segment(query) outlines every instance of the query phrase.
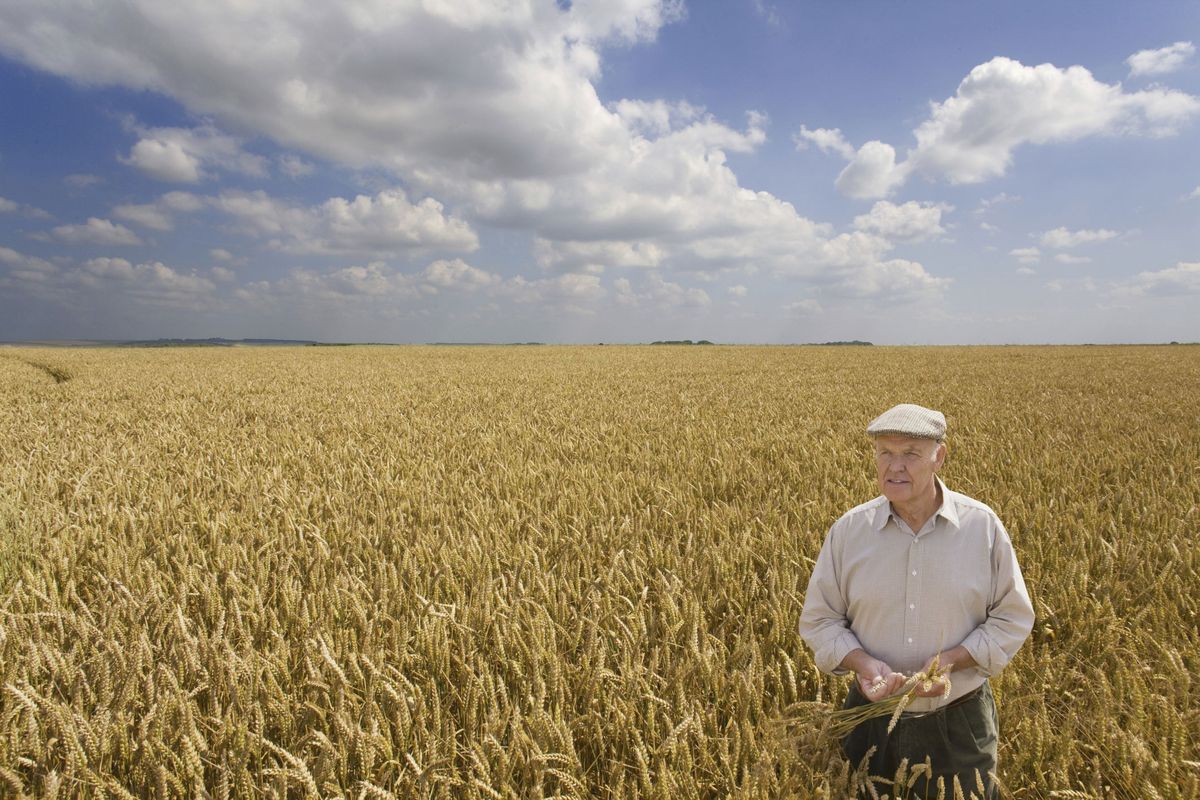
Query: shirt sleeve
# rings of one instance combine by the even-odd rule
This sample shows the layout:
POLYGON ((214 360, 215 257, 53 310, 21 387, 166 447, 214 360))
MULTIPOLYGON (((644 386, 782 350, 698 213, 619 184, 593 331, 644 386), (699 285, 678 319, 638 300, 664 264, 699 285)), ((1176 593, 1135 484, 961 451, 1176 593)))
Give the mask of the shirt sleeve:
POLYGON ((1011 660, 1031 632, 1035 617, 1033 608, 1008 533, 1000 522, 996 520, 997 528, 992 549, 992 591, 986 619, 969 634, 961 643, 976 662, 980 671, 988 677, 1000 672, 1011 660))
POLYGON ((850 671, 839 666, 847 654, 862 645, 850 628, 839 580, 839 570, 834 551, 836 546, 835 538, 838 527, 836 522, 826 537, 809 580, 799 624, 799 634, 814 653, 814 661, 819 670, 837 675, 846 674, 850 671))

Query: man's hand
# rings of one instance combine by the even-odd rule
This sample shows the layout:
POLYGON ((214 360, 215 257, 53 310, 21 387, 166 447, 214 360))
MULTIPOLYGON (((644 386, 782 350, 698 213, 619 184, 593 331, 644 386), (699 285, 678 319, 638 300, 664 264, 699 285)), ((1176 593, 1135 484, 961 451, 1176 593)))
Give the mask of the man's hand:
POLYGON ((895 671, 886 663, 871 656, 862 649, 855 649, 842 660, 841 666, 855 672, 859 690, 863 696, 872 702, 888 697, 903 687, 907 677, 895 671))
POLYGON ((934 668, 935 662, 943 677, 931 681, 928 689, 923 682, 918 682, 914 689, 914 695, 918 697, 940 697, 946 694, 946 690, 949 672, 965 668, 975 666, 976 662, 966 649, 960 645, 938 654, 928 660, 921 671, 928 673, 934 668))

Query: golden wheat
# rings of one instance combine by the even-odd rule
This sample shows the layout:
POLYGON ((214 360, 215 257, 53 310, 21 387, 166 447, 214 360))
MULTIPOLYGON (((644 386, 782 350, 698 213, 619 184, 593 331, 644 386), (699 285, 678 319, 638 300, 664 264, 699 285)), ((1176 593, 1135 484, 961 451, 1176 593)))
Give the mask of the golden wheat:
MULTIPOLYGON (((20 797, 142 797, 715 798, 845 797, 861 779, 815 726, 779 726, 802 703, 840 706, 847 682, 818 672, 796 632, 805 584, 826 529, 841 512, 876 494, 863 425, 881 409, 908 400, 945 410, 951 424, 946 483, 993 505, 1011 532, 1039 618, 1031 639, 993 686, 1001 713, 1000 775, 1008 797, 1200 798, 1200 536, 1200 351, 1195 348, 502 348, 366 347, 360 349, 0 350, 0 793, 20 797)), ((887 779, 894 797, 937 766, 918 763, 887 779)), ((942 783, 942 797, 974 790, 942 783)))

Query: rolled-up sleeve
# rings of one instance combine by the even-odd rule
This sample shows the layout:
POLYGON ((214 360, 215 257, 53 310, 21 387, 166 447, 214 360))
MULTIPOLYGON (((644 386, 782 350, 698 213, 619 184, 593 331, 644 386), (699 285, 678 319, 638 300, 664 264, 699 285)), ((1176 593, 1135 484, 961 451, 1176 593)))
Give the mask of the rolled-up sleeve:
POLYGON ((998 519, 992 550, 992 591, 986 619, 969 634, 961 643, 976 662, 980 671, 987 676, 996 675, 1010 662, 1032 630, 1035 615, 1009 535, 998 519))
POLYGON ((826 537, 809 580, 799 624, 799 634, 814 653, 814 661, 819 670, 838 675, 845 674, 849 671, 839 666, 847 654, 862 645, 850 629, 846 608, 839 582, 839 568, 835 552, 837 527, 836 522, 826 537))

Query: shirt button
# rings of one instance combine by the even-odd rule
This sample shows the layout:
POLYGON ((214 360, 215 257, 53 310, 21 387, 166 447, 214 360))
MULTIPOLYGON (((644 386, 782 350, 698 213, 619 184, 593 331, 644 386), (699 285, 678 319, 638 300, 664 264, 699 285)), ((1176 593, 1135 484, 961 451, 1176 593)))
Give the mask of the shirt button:
POLYGON ((913 640, 910 636, 907 640, 908 644, 912 644, 913 640))
POLYGON ((914 576, 918 575, 917 574, 917 571, 915 570, 913 570, 911 574, 914 576))
POLYGON ((915 609, 915 604, 910 604, 909 608, 911 609, 909 610, 915 609))

